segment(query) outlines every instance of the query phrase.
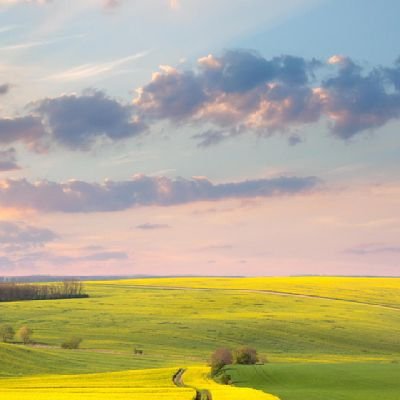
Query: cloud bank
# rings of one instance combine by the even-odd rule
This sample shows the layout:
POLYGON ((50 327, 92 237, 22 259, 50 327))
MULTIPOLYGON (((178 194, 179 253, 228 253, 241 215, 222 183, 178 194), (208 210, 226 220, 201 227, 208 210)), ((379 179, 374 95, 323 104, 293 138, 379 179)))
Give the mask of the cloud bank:
POLYGON ((329 131, 337 138, 347 140, 366 131, 380 128, 390 121, 400 119, 400 59, 391 67, 378 67, 366 70, 349 58, 341 56, 333 56, 326 62, 287 55, 267 59, 250 50, 230 50, 219 56, 210 55, 200 58, 193 69, 185 69, 162 65, 159 72, 154 73, 150 82, 137 90, 137 96, 129 103, 125 103, 97 90, 88 90, 80 94, 66 94, 58 97, 41 99, 29 105, 30 114, 13 118, 0 118, 0 144, 23 142, 31 149, 41 151, 54 145, 74 150, 88 151, 101 141, 116 142, 141 135, 154 125, 161 122, 198 127, 202 131, 192 137, 198 141, 199 147, 210 147, 235 136, 250 133, 266 137, 278 132, 286 132, 291 145, 299 143, 293 136, 298 129, 320 121, 327 121, 329 131))
POLYGON ((268 136, 278 131, 283 132, 325 119, 328 121, 330 132, 340 139, 347 139, 367 130, 381 127, 389 121, 400 117, 400 60, 391 68, 381 67, 366 71, 349 58, 341 56, 333 56, 325 63, 316 59, 309 60, 288 55, 267 59, 254 52, 247 50, 231 50, 219 57, 211 55, 199 59, 195 68, 191 70, 183 70, 163 65, 158 73, 153 74, 151 82, 141 88, 134 102, 142 119, 152 121, 167 120, 174 123, 187 123, 209 125, 214 127, 197 136, 202 147, 218 143, 228 137, 247 132, 253 132, 263 136, 268 136), (317 72, 322 78, 316 79, 317 72))
POLYGON ((16 180, 7 179, 0 182, 0 207, 28 209, 46 212, 82 213, 118 211, 141 206, 167 206, 185 204, 200 201, 215 201, 234 198, 262 198, 275 196, 294 195, 309 192, 317 189, 321 182, 317 177, 283 177, 214 184, 205 178, 200 177, 189 179, 172 179, 165 177, 151 177, 143 175, 136 175, 131 180, 123 181, 114 181, 108 180, 102 183, 90 183, 76 180, 60 183, 45 181, 31 183, 24 179, 16 180))

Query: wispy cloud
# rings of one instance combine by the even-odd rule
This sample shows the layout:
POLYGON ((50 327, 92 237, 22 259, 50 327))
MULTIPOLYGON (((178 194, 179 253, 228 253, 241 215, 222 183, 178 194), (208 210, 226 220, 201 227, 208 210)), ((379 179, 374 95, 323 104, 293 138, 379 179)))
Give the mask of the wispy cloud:
POLYGON ((0 51, 16 51, 39 47, 44 46, 51 45, 58 42, 66 40, 77 39, 82 38, 86 35, 82 34, 73 34, 75 35, 70 35, 57 37, 53 39, 47 40, 30 41, 12 44, 0 47, 0 51))
MULTIPOLYGON (((125 252, 116 250, 108 250, 85 253, 79 253, 75 255, 55 252, 31 249, 31 251, 27 251, 20 253, 8 254, 7 257, 0 257, 0 270, 10 271, 14 268, 26 268, 30 271, 43 265, 58 266, 67 266, 79 264, 96 265, 108 264, 119 261, 120 262, 129 259, 129 254, 125 252)), ((25 250, 29 250, 28 246, 25 250)))
POLYGON ((150 52, 148 51, 143 51, 130 56, 121 58, 113 61, 101 63, 89 63, 77 66, 55 74, 49 76, 45 78, 45 80, 49 79, 52 80, 69 81, 85 79, 104 74, 111 72, 126 64, 144 57, 150 52))
POLYGON ((17 26, 19 25, 10 25, 6 26, 0 27, 0 34, 3 33, 5 33, 13 30, 19 27, 17 26))
POLYGON ((149 223, 145 223, 136 226, 136 229, 143 230, 152 230, 167 229, 171 227, 167 224, 161 224, 149 223))
POLYGON ((0 221, 0 248, 4 251, 9 252, 13 252, 40 247, 59 238, 58 234, 46 228, 41 228, 25 224, 5 221, 0 221))
POLYGON ((196 248, 195 251, 203 252, 216 251, 228 251, 233 249, 235 247, 231 244, 210 244, 212 245, 208 245, 196 248))
POLYGON ((400 254, 400 245, 395 245, 380 243, 369 243, 367 244, 363 244, 346 249, 345 253, 356 255, 363 255, 384 254, 400 254))

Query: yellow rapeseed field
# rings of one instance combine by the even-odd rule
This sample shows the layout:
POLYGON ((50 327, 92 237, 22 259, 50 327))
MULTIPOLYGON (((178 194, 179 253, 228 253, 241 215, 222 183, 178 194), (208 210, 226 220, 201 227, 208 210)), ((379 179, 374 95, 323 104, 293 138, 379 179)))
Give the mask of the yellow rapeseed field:
POLYGON ((161 369, 137 370, 123 372, 92 374, 47 376, 38 376, 30 378, 2 379, 0 387, 0 399, 9 400, 125 400, 152 400, 156 399, 167 400, 192 400, 196 391, 190 388, 178 388, 173 384, 172 377, 177 369, 161 369))
MULTIPOLYGON (((220 289, 273 291, 285 294, 290 294, 322 297, 374 304, 400 307, 400 279, 396 278, 346 277, 265 277, 243 278, 213 278, 191 277, 189 278, 139 279, 127 280, 123 281, 124 285, 158 286, 220 289)), ((113 282, 118 285, 118 280, 113 282)))

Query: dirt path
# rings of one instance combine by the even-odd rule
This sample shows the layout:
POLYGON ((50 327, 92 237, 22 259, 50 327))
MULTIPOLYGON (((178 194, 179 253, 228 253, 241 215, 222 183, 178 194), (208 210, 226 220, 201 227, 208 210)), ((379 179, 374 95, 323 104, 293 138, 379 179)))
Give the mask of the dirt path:
POLYGON ((178 387, 186 388, 190 388, 194 389, 196 393, 194 399, 195 400, 212 400, 212 396, 210 391, 209 390, 201 389, 186 385, 185 384, 183 380, 183 376, 186 370, 183 368, 181 368, 174 374, 173 379, 173 383, 178 387))
MULTIPOLYGON (((400 307, 371 303, 355 300, 323 296, 280 291, 253 289, 229 288, 218 288, 206 287, 200 288, 196 287, 174 286, 139 285, 118 285, 120 287, 135 289, 146 289, 169 290, 180 290, 203 291, 226 291, 250 293, 281 296, 290 297, 314 299, 317 299, 333 301, 338 301, 362 305, 372 307, 398 311, 400 311, 400 307)), ((110 286, 115 287, 116 285, 110 285, 104 284, 104 286, 110 286)))

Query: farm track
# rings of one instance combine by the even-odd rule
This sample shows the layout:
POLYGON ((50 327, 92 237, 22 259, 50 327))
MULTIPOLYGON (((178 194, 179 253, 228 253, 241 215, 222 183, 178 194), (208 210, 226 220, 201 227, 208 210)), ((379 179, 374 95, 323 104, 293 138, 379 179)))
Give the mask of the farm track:
POLYGON ((173 378, 173 382, 177 387, 186 388, 190 388, 194 389, 196 393, 195 394, 194 400, 212 400, 212 396, 210 391, 209 390, 201 389, 186 385, 185 384, 183 380, 183 376, 186 370, 183 368, 181 368, 174 374, 173 378))
MULTIPOLYGON (((200 288, 196 287, 174 286, 138 285, 119 285, 118 287, 130 289, 176 290, 199 291, 220 291, 263 294, 268 295, 272 295, 290 297, 312 299, 316 299, 332 301, 337 301, 361 305, 378 308, 396 311, 400 311, 400 307, 386 305, 374 303, 370 303, 356 300, 347 299, 307 294, 289 292, 255 289, 226 288, 218 288, 206 287, 200 288)), ((118 285, 103 284, 105 286, 115 287, 118 285)))

